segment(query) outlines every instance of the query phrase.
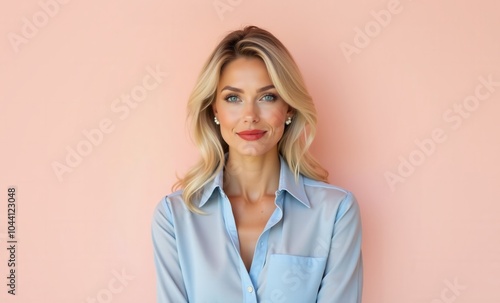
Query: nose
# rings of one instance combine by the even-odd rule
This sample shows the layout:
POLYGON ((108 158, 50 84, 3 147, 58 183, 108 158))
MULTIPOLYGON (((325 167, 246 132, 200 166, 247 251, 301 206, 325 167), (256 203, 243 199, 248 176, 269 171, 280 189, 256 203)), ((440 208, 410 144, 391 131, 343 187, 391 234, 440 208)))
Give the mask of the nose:
POLYGON ((259 111, 258 107, 255 103, 251 102, 248 102, 244 107, 244 112, 243 114, 244 122, 249 123, 255 123, 259 122, 259 111))

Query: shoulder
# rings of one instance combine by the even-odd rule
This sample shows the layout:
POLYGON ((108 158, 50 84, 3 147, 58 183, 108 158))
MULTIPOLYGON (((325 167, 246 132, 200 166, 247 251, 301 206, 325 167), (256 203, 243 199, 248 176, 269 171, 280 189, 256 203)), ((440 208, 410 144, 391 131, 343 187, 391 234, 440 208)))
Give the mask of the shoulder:
POLYGON ((335 208, 338 213, 343 213, 351 209, 355 210, 357 212, 359 208, 356 198, 352 192, 344 188, 321 181, 319 181, 304 177, 304 189, 309 200, 313 207, 323 206, 328 205, 335 208))
POLYGON ((341 187, 327 183, 323 181, 320 181, 316 180, 303 176, 304 184, 304 185, 307 189, 307 187, 314 189, 324 189, 330 191, 337 192, 340 194, 346 194, 350 193, 349 191, 341 187))
POLYGON ((163 196, 157 203, 154 209, 153 214, 153 221, 160 222, 171 221, 172 214, 174 210, 178 211, 180 209, 185 209, 187 212, 187 208, 184 203, 182 196, 183 191, 181 189, 170 194, 163 196))
POLYGON ((306 177, 303 177, 304 188, 307 194, 310 195, 312 194, 315 195, 321 194, 331 198, 338 198, 342 199, 353 194, 349 191, 341 187, 327 183, 323 181, 314 180, 306 177))

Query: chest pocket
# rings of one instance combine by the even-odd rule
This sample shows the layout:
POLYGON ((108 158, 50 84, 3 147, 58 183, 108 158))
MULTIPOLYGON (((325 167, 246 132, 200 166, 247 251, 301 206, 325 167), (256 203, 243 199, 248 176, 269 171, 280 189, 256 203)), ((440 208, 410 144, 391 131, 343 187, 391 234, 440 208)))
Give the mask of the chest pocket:
POLYGON ((326 257, 321 258, 276 254, 270 255, 265 291, 262 295, 261 303, 309 303, 316 302, 318 292, 326 264, 326 257))

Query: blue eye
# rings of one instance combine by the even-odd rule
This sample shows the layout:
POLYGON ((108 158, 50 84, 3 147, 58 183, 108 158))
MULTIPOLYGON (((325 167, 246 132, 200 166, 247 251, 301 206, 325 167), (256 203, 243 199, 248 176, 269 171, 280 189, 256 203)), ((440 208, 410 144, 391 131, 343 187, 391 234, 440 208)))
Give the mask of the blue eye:
POLYGON ((262 99, 263 101, 272 102, 270 101, 275 101, 277 99, 276 95, 272 94, 267 94, 263 96, 262 99))
POLYGON ((239 100, 237 96, 235 95, 230 95, 228 96, 224 99, 228 102, 237 102, 239 100))

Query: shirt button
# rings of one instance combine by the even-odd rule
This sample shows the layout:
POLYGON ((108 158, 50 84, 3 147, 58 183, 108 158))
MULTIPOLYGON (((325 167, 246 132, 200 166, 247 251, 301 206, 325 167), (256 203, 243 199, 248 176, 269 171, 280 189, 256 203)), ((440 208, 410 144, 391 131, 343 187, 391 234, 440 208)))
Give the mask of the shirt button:
POLYGON ((247 289, 248 292, 251 293, 253 292, 253 287, 252 286, 248 286, 247 289))

